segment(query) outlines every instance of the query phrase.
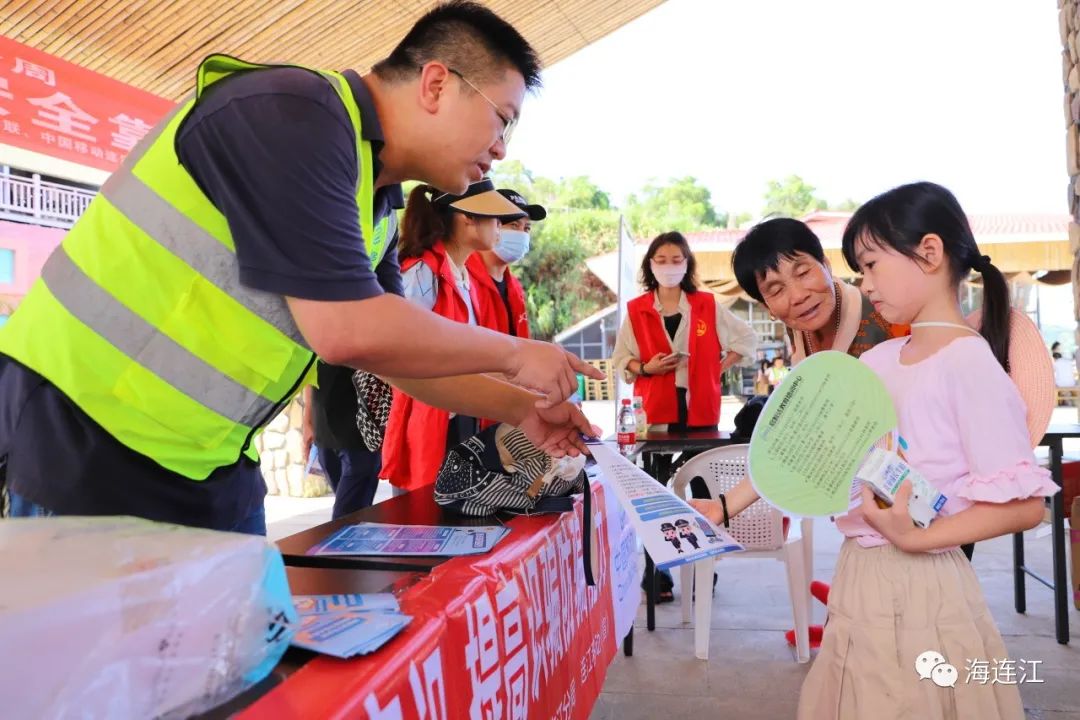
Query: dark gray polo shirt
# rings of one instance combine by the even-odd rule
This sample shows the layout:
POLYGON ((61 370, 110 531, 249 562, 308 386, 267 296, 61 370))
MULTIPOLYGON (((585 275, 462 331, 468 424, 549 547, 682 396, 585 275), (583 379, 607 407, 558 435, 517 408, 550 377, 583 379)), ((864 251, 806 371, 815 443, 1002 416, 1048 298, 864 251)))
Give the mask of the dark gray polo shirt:
MULTIPOLYGON (((372 268, 365 251, 355 195, 358 169, 354 131, 344 108, 330 84, 314 73, 293 67, 246 72, 212 85, 178 131, 176 143, 179 160, 230 224, 243 285, 300 298, 328 301, 366 299, 385 292, 402 293, 395 236, 378 268, 372 268)), ((0 354, 0 457, 7 456, 7 483, 13 492, 61 514, 127 514, 190 525, 229 529, 246 518, 262 504, 265 490, 259 467, 244 456, 199 483, 179 476, 121 445, 43 377, 0 354)), ((345 72, 361 110, 363 136, 371 142, 376 161, 384 139, 370 94, 356 73, 345 72)), ((404 204, 399 184, 378 190, 375 200, 375 223, 404 204)))

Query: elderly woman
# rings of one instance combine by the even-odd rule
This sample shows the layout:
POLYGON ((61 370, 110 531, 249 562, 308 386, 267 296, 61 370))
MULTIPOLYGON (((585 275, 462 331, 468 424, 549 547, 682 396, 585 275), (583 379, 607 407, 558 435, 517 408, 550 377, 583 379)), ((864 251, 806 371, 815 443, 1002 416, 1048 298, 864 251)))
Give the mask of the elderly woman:
MULTIPOLYGON (((882 317, 856 287, 835 279, 819 239, 805 223, 793 219, 779 218, 762 222, 750 230, 736 248, 732 258, 733 269, 739 284, 746 293, 765 305, 773 317, 784 324, 793 347, 792 366, 811 354, 824 350, 836 350, 858 357, 865 351, 883 341, 908 334, 907 326, 893 326, 882 317)), ((727 516, 735 516, 759 498, 747 478, 724 496, 727 516)), ((699 510, 719 523, 724 520, 724 508, 718 499, 694 503, 699 510)))
MULTIPOLYGON (((793 348, 792 359, 793 366, 809 355, 824 350, 845 352, 854 357, 886 340, 908 334, 910 328, 888 324, 856 287, 835 278, 819 239, 805 223, 794 219, 778 218, 760 223, 750 230, 736 248, 732 258, 733 269, 741 288, 749 295, 766 306, 772 316, 784 324, 793 348)), ((747 477, 719 499, 691 501, 695 508, 717 523, 722 524, 760 498, 747 477)), ((815 595, 824 602, 827 598, 828 586, 815 582, 815 595)), ((811 629, 811 639, 820 641, 821 628, 816 626, 811 629)), ((788 642, 794 645, 794 631, 788 631, 788 642)), ((974 547, 965 546, 964 551, 970 557, 974 547)))

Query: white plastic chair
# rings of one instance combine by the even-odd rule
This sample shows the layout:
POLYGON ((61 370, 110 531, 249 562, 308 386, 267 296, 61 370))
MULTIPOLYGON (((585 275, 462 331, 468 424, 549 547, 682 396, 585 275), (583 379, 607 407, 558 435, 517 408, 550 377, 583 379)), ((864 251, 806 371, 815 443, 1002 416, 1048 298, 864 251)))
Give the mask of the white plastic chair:
MULTIPOLYGON (((795 626, 797 663, 809 662, 809 629, 811 601, 809 584, 813 569, 813 521, 809 518, 802 519, 799 530, 793 522, 786 540, 783 533, 783 514, 760 499, 731 520, 728 532, 746 548, 745 552, 718 556, 724 558, 772 558, 785 563, 795 626)), ((674 479, 674 493, 685 500, 688 486, 692 478, 701 476, 714 499, 720 493, 727 493, 746 476, 749 445, 732 445, 707 451, 691 459, 679 469, 674 479)), ((695 656, 708 660, 709 635, 711 626, 713 577, 717 556, 681 568, 681 598, 684 623, 690 623, 693 587, 696 579, 696 607, 694 615, 695 656)))

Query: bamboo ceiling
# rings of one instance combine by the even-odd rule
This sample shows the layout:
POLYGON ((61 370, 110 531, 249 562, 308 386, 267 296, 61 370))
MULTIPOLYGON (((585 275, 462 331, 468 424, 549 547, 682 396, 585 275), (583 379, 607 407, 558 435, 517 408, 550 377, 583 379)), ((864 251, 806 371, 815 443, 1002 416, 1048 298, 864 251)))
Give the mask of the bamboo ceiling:
MULTIPOLYGON (((197 65, 207 55, 220 51, 254 62, 291 62, 335 69, 351 68, 363 72, 388 53, 416 19, 436 3, 429 0, 173 0, 0 0, 0 34, 162 97, 177 100, 192 88, 197 65)), ((486 4, 516 26, 539 51, 546 67, 550 66, 657 6, 663 0, 495 0, 486 4)))

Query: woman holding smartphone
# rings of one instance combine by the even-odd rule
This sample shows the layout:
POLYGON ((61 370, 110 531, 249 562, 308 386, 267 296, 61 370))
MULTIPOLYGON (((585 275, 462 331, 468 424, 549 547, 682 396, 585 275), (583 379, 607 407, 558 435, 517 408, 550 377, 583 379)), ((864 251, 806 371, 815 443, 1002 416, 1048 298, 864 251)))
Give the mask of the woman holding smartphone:
POLYGON ((697 287, 696 261, 684 236, 676 231, 658 235, 650 244, 641 266, 641 280, 647 292, 628 303, 627 317, 617 337, 612 361, 628 383, 634 383, 634 394, 642 397, 647 418, 651 426, 664 426, 670 431, 716 428, 720 418, 721 378, 725 371, 755 353, 757 340, 752 329, 716 302, 715 294, 697 287))

